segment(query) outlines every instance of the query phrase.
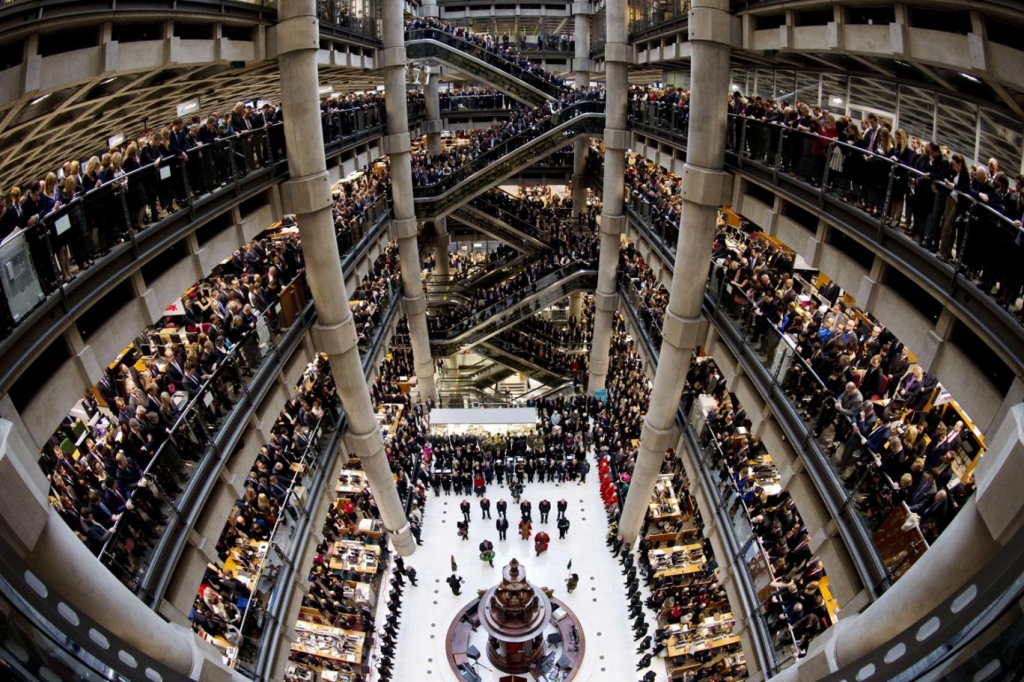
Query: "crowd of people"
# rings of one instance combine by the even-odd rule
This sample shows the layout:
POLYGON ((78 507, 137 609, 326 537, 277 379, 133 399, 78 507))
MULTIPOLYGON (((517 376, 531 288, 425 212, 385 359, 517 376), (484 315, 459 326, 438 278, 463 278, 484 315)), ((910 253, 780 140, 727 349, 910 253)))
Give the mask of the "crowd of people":
POLYGON ((747 423, 746 412, 726 386, 726 382, 711 358, 696 358, 689 368, 683 401, 684 408, 693 403, 698 394, 714 397, 714 405, 707 416, 707 428, 701 435, 705 446, 713 439, 716 443, 710 463, 719 473, 724 502, 732 501, 731 514, 742 509, 763 550, 767 565, 763 568, 771 579, 772 593, 763 603, 769 626, 779 647, 792 647, 791 654, 798 657, 806 654, 810 640, 834 623, 819 586, 825 574, 822 562, 811 550, 811 539, 792 498, 786 490, 768 493, 759 476, 776 480, 778 473, 765 457, 767 453, 759 438, 738 430, 747 423))
POLYGON ((582 230, 596 232, 599 206, 591 204, 583 216, 572 216, 572 196, 549 193, 539 196, 524 194, 514 196, 499 188, 493 188, 476 197, 470 204, 521 231, 547 244, 554 244, 568 241, 571 232, 582 230))
MULTIPOLYGON (((189 207, 191 203, 252 172, 284 158, 283 109, 266 101, 257 107, 238 102, 231 110, 174 119, 164 126, 110 147, 88 159, 71 159, 41 178, 10 186, 0 201, 0 241, 24 231, 33 267, 44 296, 68 283, 135 233, 189 207)), ((323 98, 321 105, 325 141, 329 142, 365 129, 383 125, 383 96, 377 93, 323 98)), ((14 324, 6 296, 0 296, 0 331, 8 331, 14 324)), ((422 106, 422 95, 412 93, 409 107, 422 106)), ((342 212, 359 209, 357 200, 342 212)))
MULTIPOLYGON (((742 95, 738 90, 728 98, 729 126, 728 144, 731 151, 764 163, 821 188, 885 222, 888 228, 900 231, 943 261, 955 264, 976 284, 1024 323, 1024 310, 1019 303, 1024 277, 1016 266, 1024 207, 1024 175, 1002 166, 996 157, 971 163, 965 155, 938 141, 918 138, 871 112, 860 121, 805 102, 742 95)), ((688 91, 636 86, 631 90, 629 115, 632 121, 663 128, 685 136, 688 124, 688 91)))
MULTIPOLYGON (((486 274, 506 264, 521 253, 510 245, 502 244, 496 248, 489 250, 479 250, 453 251, 449 252, 449 271, 452 278, 464 282, 486 274)), ((436 267, 436 255, 432 250, 423 259, 423 270, 428 274, 433 273, 436 267)))
POLYGON ((319 356, 304 374, 294 395, 285 405, 272 428, 266 444, 261 446, 254 463, 242 486, 243 494, 234 503, 216 546, 220 567, 209 565, 200 586, 190 614, 194 629, 204 637, 215 642, 226 641, 231 647, 246 648, 250 645, 252 635, 258 631, 258 615, 263 606, 256 600, 252 576, 277 569, 270 560, 268 551, 259 549, 261 543, 271 539, 276 528, 297 520, 297 513, 290 499, 294 486, 302 483, 304 473, 315 458, 321 429, 333 429, 339 401, 326 356, 319 356))
POLYGON ((813 291, 792 274, 791 259, 779 258, 776 249, 757 240, 740 242, 740 248, 730 248, 723 233, 716 242, 718 287, 727 282, 737 293, 726 309, 736 317, 755 318, 749 325, 751 341, 770 353, 783 334, 791 338, 800 359, 780 381, 785 392, 802 411, 813 435, 827 446, 839 474, 857 497, 859 506, 877 529, 902 502, 920 516, 922 532, 931 541, 943 530, 975 486, 971 477, 961 480, 956 475, 957 449, 967 436, 957 412, 933 404, 939 383, 931 372, 911 359, 912 351, 882 325, 845 306, 838 298, 839 288, 833 285, 813 291), (805 307, 797 297, 814 293, 817 304, 805 307))
POLYGON ((39 460, 51 483, 51 495, 62 516, 82 539, 119 576, 130 581, 166 520, 163 508, 180 494, 193 462, 198 460, 223 416, 228 413, 242 391, 242 383, 253 374, 264 353, 258 337, 262 324, 272 334, 277 322, 272 312, 283 287, 302 272, 303 264, 297 237, 268 232, 237 251, 209 277, 199 281, 182 297, 179 314, 170 315, 141 333, 112 369, 106 369, 97 386, 80 401, 85 413, 67 417, 50 439, 39 460), (175 333, 165 340, 160 332, 168 329, 175 333))
POLYGON ((462 88, 442 90, 439 94, 440 112, 465 112, 512 109, 520 106, 516 100, 505 93, 488 88, 472 87, 462 87, 462 88))
MULTIPOLYGON (((367 679, 375 669, 381 680, 390 678, 405 582, 416 586, 416 570, 390 551, 387 536, 379 527, 380 515, 371 490, 365 484, 356 492, 347 488, 329 508, 323 531, 309 575, 310 590, 303 600, 300 620, 323 624, 352 633, 362 633, 362 658, 352 663, 293 648, 289 659, 294 665, 289 679, 304 679, 301 674, 337 671, 353 682, 367 679), (378 569, 372 574, 331 568, 332 548, 341 540, 372 547, 379 555, 378 569), (385 604, 383 578, 390 567, 392 576, 391 587, 385 604), (380 610, 386 611, 383 632, 375 632, 375 626, 380 610), (368 583, 381 598, 374 598, 374 592, 357 589, 360 583, 368 583), (371 521, 369 532, 361 521, 371 521)), ((416 403, 399 385, 402 378, 413 372, 412 356, 408 344, 408 327, 404 317, 399 320, 390 350, 381 363, 371 385, 371 398, 375 411, 381 416, 385 455, 395 476, 398 493, 408 513, 411 532, 417 544, 423 545, 421 533, 427 495, 425 462, 429 462, 433 447, 427 425, 431 403, 416 403)), ((359 460, 351 460, 342 476, 361 470, 359 460)))
POLYGON ((523 268, 511 276, 489 287, 482 287, 475 291, 471 301, 452 307, 437 310, 428 316, 428 327, 432 333, 448 334, 469 328, 503 309, 515 304, 536 291, 541 280, 552 273, 573 264, 583 267, 596 263, 599 245, 598 239, 591 235, 581 235, 573 234, 569 241, 543 255, 531 259, 525 263, 523 268))

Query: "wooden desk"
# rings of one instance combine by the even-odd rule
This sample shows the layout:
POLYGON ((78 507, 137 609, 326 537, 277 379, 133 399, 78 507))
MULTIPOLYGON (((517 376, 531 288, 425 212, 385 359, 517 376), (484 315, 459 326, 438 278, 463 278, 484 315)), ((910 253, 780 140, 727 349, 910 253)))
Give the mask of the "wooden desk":
POLYGON ((671 484, 672 476, 661 475, 657 481, 651 502, 649 504, 649 509, 652 519, 657 520, 662 520, 681 517, 681 511, 678 498, 676 496, 671 484))
POLYGON ((648 558, 652 565, 656 565, 659 558, 672 555, 677 552, 681 552, 686 553, 702 551, 703 547, 702 543, 691 543, 693 544, 671 546, 657 549, 648 550, 648 558))
POLYGON ((334 543, 331 550, 330 568, 335 571, 353 571, 365 574, 375 574, 378 570, 380 558, 380 550, 378 546, 364 544, 356 541, 343 540, 334 543), (358 552, 353 561, 347 555, 358 552))
POLYGON ((292 651, 310 654, 318 657, 351 663, 361 663, 363 655, 363 648, 365 640, 365 633, 340 629, 335 627, 308 622, 299 621, 294 626, 299 639, 292 647, 292 651))
POLYGON ((341 473, 335 489, 337 493, 355 494, 363 492, 366 488, 366 480, 365 473, 360 470, 346 470, 341 473))
POLYGON ((250 571, 241 558, 241 546, 232 547, 223 565, 223 572, 230 572, 252 590, 258 581, 264 567, 269 545, 268 541, 249 541, 248 546, 255 550, 255 560, 256 564, 254 571, 250 571))
POLYGON ((822 596, 830 619, 833 624, 837 621, 838 613, 840 609, 838 603, 833 594, 830 585, 829 577, 825 575, 818 582, 818 589, 822 596))
POLYGON ((659 570, 655 574, 655 578, 673 577, 683 575, 688 575, 697 573, 701 571, 707 563, 706 559, 702 557, 701 562, 687 563, 659 570))
POLYGON ((666 629, 671 633, 667 649, 669 657, 688 656, 700 652, 722 647, 740 642, 740 637, 731 634, 735 621, 732 613, 722 613, 705 619, 699 623, 669 625, 666 629))

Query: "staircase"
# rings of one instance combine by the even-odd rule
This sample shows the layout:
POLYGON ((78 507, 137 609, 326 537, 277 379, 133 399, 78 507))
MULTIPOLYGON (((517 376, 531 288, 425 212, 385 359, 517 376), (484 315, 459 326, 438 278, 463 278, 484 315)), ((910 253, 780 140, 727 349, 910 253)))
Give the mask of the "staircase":
POLYGON ((552 116, 541 120, 531 129, 506 140, 464 165, 440 182, 414 188, 414 203, 418 221, 430 221, 447 215, 503 180, 527 168, 577 139, 602 135, 604 130, 604 102, 584 101, 565 108, 559 115, 557 124, 552 116), (538 127, 543 130, 538 135, 538 127))
POLYGON ((541 106, 548 101, 559 99, 568 89, 557 85, 536 74, 525 70, 517 64, 483 48, 437 28, 424 28, 406 31, 406 57, 411 60, 431 59, 442 63, 458 71, 488 84, 523 103, 533 106, 541 106))
POLYGON ((577 291, 595 289, 597 280, 597 273, 590 264, 570 263, 540 279, 534 292, 510 302, 502 302, 477 313, 455 328, 447 330, 434 330, 430 332, 432 353, 435 357, 450 355, 481 342, 512 326, 577 291))

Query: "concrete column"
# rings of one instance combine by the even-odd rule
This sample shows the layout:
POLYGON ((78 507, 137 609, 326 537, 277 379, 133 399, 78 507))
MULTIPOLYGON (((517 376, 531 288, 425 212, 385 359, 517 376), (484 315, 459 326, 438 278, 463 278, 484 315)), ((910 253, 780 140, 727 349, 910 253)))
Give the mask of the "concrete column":
POLYGON ((723 171, 726 127, 726 109, 720 104, 729 87, 729 59, 732 21, 727 0, 694 0, 689 16, 689 41, 692 47, 691 70, 690 137, 686 163, 683 167, 681 217, 676 260, 663 327, 663 341, 635 469, 620 523, 620 531, 629 543, 636 538, 648 509, 648 505, 666 449, 672 444, 671 436, 691 353, 702 341, 701 307, 707 271, 707 259, 715 232, 719 207, 729 200, 731 176, 723 171))
POLYGON ((438 276, 445 277, 450 277, 449 248, 451 241, 450 234, 447 232, 445 216, 434 220, 435 235, 433 245, 435 260, 435 272, 438 276))
POLYGON ((595 310, 594 331, 591 350, 588 390, 592 393, 605 387, 614 314, 618 304, 617 285, 618 254, 626 222, 623 209, 625 154, 630 145, 631 136, 627 128, 628 65, 632 62, 632 49, 627 40, 627 4, 625 0, 610 0, 606 3, 607 39, 605 52, 606 66, 606 128, 604 132, 605 158, 603 193, 603 209, 600 222, 600 251, 597 288, 595 294, 595 310))
POLYGON ((574 317, 579 322, 581 318, 583 309, 583 292, 575 292, 570 296, 569 311, 570 317, 574 317))
MULTIPOLYGON (((328 354, 341 401, 349 424, 348 440, 361 460, 384 523, 398 551, 404 555, 412 555, 415 545, 387 461, 358 352, 356 331, 351 313, 333 226, 329 177, 326 168, 317 102, 318 80, 317 56, 319 29, 314 0, 292 0, 279 7, 278 43, 283 105, 289 113, 284 126, 291 178, 283 187, 297 216, 308 279, 319 319, 311 333, 317 348, 328 354)), ((401 91, 404 99, 404 80, 401 91)))
MULTIPOLYGON (((429 74, 425 90, 426 119, 424 123, 424 129, 427 139, 428 153, 432 155, 441 154, 441 137, 443 130, 443 120, 440 113, 439 94, 439 75, 435 71, 429 74)), ((435 260, 435 271, 437 275, 447 278, 450 274, 448 256, 448 247, 450 240, 446 227, 446 218, 442 217, 434 221, 436 237, 433 245, 435 260)))
POLYGON ((440 113, 439 94, 439 75, 433 72, 429 74, 425 92, 426 119, 423 124, 427 139, 428 153, 432 155, 441 154, 441 135, 443 128, 443 121, 440 113))
MULTIPOLYGON (((590 25, 591 8, 589 2, 574 2, 572 6, 575 22, 575 52, 573 66, 576 89, 584 89, 590 87, 590 74, 592 67, 590 56, 590 44, 591 40, 590 25)), ((586 140, 581 139, 574 142, 574 162, 572 184, 573 215, 577 216, 586 210, 588 184, 585 174, 587 157, 589 146, 586 140)))
POLYGON ((383 36, 384 49, 380 51, 380 63, 385 75, 385 97, 388 135, 383 138, 383 152, 389 156, 393 201, 393 227, 399 243, 400 270, 404 289, 403 310, 407 317, 419 393, 421 400, 436 399, 437 395, 426 317, 426 299, 424 295, 419 252, 417 242, 418 228, 414 210, 406 88, 406 52, 404 44, 404 6, 399 0, 388 0, 384 3, 383 36))

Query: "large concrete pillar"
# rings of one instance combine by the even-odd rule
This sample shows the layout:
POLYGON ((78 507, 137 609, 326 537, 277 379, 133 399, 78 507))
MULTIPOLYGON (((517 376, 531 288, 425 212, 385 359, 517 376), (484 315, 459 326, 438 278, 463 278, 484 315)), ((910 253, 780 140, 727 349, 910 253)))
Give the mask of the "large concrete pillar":
MULTIPOLYGON (((592 62, 590 56, 590 25, 591 7, 589 2, 574 2, 572 6, 575 22, 575 52, 573 66, 575 84, 577 89, 584 89, 590 87, 590 73, 592 69, 592 62)), ((577 216, 586 209, 586 203, 588 186, 585 174, 587 154, 589 146, 585 139, 574 141, 574 162, 572 184, 573 215, 577 216)))
POLYGON ((419 393, 421 400, 436 399, 437 395, 426 317, 426 299, 424 294, 417 240, 418 230, 413 201, 413 187, 411 175, 410 139, 408 124, 406 83, 406 52, 404 44, 404 5, 398 0, 387 0, 383 6, 383 49, 380 54, 385 77, 385 99, 388 135, 384 137, 384 152, 389 156, 393 203, 393 229, 399 243, 400 269, 404 292, 403 309, 407 317, 419 393))
MULTIPOLYGON (((425 91, 426 119, 424 129, 427 139, 428 153, 432 155, 441 154, 441 136, 443 129, 443 119, 440 112, 439 95, 439 77, 435 67, 431 67, 425 91)), ((435 260, 435 273, 439 276, 447 278, 450 274, 448 255, 448 249, 450 242, 450 237, 446 228, 446 218, 442 217, 434 221, 435 235, 433 245, 435 260)))
POLYGON ((583 292, 575 292, 570 296, 569 303, 569 313, 570 317, 574 317, 578 323, 581 322, 583 307, 583 299, 584 295, 583 292))
MULTIPOLYGON (((290 0, 279 6, 278 43, 283 107, 288 112, 284 126, 291 179, 284 184, 285 202, 297 216, 308 282, 312 291, 318 319, 311 332, 317 349, 328 354, 338 392, 349 426, 347 441, 351 450, 358 454, 384 523, 398 551, 404 555, 412 554, 416 547, 386 457, 357 348, 357 335, 350 308, 332 220, 330 184, 324 154, 318 102, 318 70, 316 62, 319 34, 315 0, 290 0)), ((405 168, 408 175, 408 136, 406 132, 405 168)), ((404 75, 400 86, 405 117, 404 75)), ((415 219, 412 219, 412 234, 415 242, 415 219)), ((418 262, 414 270, 418 279, 420 270, 418 262)))
POLYGON ((929 547, 925 557, 915 563, 902 577, 863 612, 842 618, 832 627, 815 639, 807 656, 771 679, 771 682, 815 681, 855 662, 861 657, 887 646, 891 639, 903 632, 913 630, 933 609, 972 582, 979 586, 992 579, 986 575, 986 569, 1004 547, 1017 537, 1021 527, 1023 503, 1019 491, 1024 455, 1024 404, 1018 404, 1009 410, 997 430, 989 431, 988 449, 976 468, 977 490, 935 542, 929 547))
MULTIPOLYGON (((689 16, 689 40, 692 47, 691 70, 690 132, 686 163, 683 167, 681 217, 676 260, 663 327, 663 341, 636 465, 620 523, 620 530, 629 543, 635 539, 643 522, 665 452, 673 444, 675 419, 692 350, 701 343, 701 308, 707 271, 707 262, 716 228, 718 210, 729 198, 731 176, 723 171, 727 112, 722 103, 729 86, 729 58, 732 17, 728 12, 729 0, 694 0, 689 16)), ((621 191, 616 200, 622 201, 621 191)))
POLYGON ((603 208, 600 224, 600 251, 597 288, 595 294, 595 315, 588 386, 590 393, 605 387, 613 322, 618 300, 616 291, 619 248, 626 221, 623 211, 625 151, 629 148, 631 137, 627 127, 627 112, 628 66, 632 60, 632 48, 627 41, 627 0, 609 0, 606 4, 607 28, 607 41, 605 50, 606 70, 606 128, 604 132, 605 162, 603 185, 603 208))
POLYGON ((20 561, 46 586, 49 594, 58 594, 67 602, 69 612, 87 614, 107 633, 118 638, 126 645, 128 654, 140 652, 192 680, 245 680, 242 676, 221 665, 219 652, 183 626, 167 622, 127 589, 114 574, 101 565, 48 501, 49 483, 37 463, 38 452, 24 441, 11 422, 0 418, 0 474, 4 481, 4 493, 0 498, 0 536, 12 553, 11 561, 20 561))

